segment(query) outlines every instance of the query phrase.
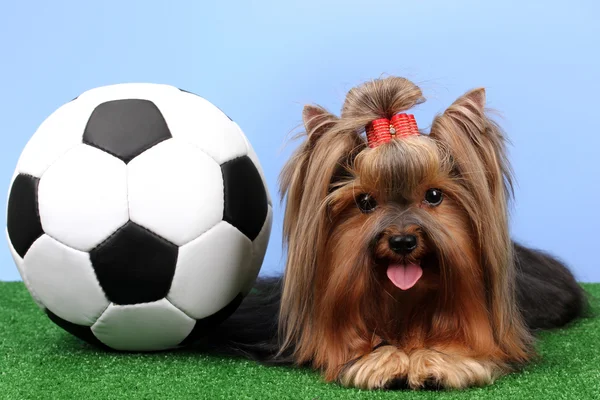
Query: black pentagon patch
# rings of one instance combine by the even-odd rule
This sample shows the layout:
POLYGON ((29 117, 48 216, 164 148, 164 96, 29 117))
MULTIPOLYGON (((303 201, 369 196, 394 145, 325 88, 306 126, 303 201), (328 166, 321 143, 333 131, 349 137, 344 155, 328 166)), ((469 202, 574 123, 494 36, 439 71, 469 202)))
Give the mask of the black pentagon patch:
POLYGON ((7 229, 10 240, 16 252, 23 258, 30 247, 43 233, 38 207, 37 193, 39 182, 39 178, 24 174, 18 174, 12 185, 8 201, 7 214, 7 229))
POLYGON ((108 350, 109 348, 96 337, 93 333, 90 326, 85 326, 72 323, 61 318, 47 309, 45 311, 48 316, 54 323, 67 332, 80 339, 88 343, 101 348, 108 350))
POLYGON ((180 346, 186 346, 192 344, 207 334, 212 330, 218 326, 235 312, 243 301, 244 297, 240 292, 230 303, 214 314, 199 320, 196 320, 196 324, 190 333, 180 344, 180 346))
POLYGON ((90 258, 98 280, 108 299, 118 305, 136 304, 160 300, 166 296, 170 288, 175 271, 178 254, 178 247, 130 220, 106 240, 90 252, 90 258))
MULTIPOLYGON (((198 96, 197 94, 180 88, 178 88, 180 91, 191 94, 197 96, 198 96)), ((231 117, 230 117, 219 108, 215 105, 215 107, 216 107, 231 121, 233 121, 231 117)))
POLYGON ((247 236, 250 240, 254 240, 260 232, 263 226, 268 210, 268 205, 267 194, 258 170, 252 161, 248 156, 242 156, 226 162, 221 165, 224 184, 224 212, 223 219, 235 227, 247 236))
POLYGON ((83 142, 115 156, 127 163, 144 151, 163 141, 172 137, 171 133, 161 112, 153 102, 141 99, 124 99, 105 102, 97 106, 92 113, 83 134, 83 142))

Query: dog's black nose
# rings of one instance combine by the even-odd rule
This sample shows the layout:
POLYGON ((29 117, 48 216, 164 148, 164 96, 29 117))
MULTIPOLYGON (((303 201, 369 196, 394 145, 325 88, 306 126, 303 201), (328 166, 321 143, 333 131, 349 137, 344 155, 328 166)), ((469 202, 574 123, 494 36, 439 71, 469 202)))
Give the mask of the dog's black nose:
POLYGON ((389 245, 391 249, 395 252, 399 254, 406 255, 412 252, 417 246, 417 237, 413 235, 399 235, 395 236, 391 236, 389 239, 389 245))

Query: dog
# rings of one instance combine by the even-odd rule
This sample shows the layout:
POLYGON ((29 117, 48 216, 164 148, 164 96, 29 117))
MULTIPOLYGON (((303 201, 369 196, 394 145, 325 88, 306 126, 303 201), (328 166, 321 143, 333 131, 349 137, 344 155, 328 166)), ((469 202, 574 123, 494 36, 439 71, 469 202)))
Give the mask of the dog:
POLYGON ((282 277, 261 277, 237 311, 217 329, 209 341, 213 348, 236 353, 264 363, 303 366, 319 371, 325 381, 362 389, 458 389, 492 384, 495 380, 536 360, 535 335, 540 330, 562 327, 583 316, 587 308, 586 294, 566 265, 549 254, 518 244, 510 238, 508 212, 513 196, 513 175, 506 153, 507 140, 500 126, 489 117, 484 87, 468 91, 434 118, 428 134, 419 129, 410 109, 425 101, 420 87, 405 78, 395 76, 368 81, 349 90, 339 117, 319 106, 307 105, 303 109, 304 139, 281 171, 280 186, 282 200, 286 199, 283 232, 287 253, 285 271, 282 277))

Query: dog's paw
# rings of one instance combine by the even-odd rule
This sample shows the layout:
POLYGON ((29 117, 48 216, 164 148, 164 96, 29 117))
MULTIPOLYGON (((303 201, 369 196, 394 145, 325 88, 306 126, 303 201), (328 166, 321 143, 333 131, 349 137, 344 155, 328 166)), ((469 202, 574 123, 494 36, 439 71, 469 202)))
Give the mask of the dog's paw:
POLYGON ((393 346, 386 345, 378 348, 372 352, 354 361, 343 369, 340 375, 339 380, 340 384, 347 387, 354 387, 364 389, 393 389, 405 384, 409 361, 408 356, 401 350, 393 346))
POLYGON ((407 384, 410 389, 427 389, 431 390, 450 389, 462 389, 474 386, 484 386, 492 383, 500 376, 500 369, 497 364, 491 361, 484 361, 478 360, 458 354, 446 353, 428 349, 420 349, 411 353, 409 359, 409 365, 407 375, 407 384))

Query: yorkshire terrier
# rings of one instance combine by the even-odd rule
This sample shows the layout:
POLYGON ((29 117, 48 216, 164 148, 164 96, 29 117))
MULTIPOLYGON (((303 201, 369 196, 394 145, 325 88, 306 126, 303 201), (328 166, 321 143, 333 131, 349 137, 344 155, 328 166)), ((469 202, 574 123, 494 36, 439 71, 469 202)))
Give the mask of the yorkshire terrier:
POLYGON ((406 112, 424 100, 421 89, 405 78, 391 77, 364 83, 348 92, 339 118, 318 105, 303 108, 304 140, 281 172, 281 199, 287 198, 284 219, 284 237, 287 248, 287 264, 282 278, 262 278, 234 315, 222 324, 211 341, 264 362, 306 366, 321 372, 324 380, 362 389, 419 388, 460 388, 487 385, 535 360, 535 331, 561 327, 583 315, 587 305, 586 295, 567 267, 550 255, 515 243, 510 237, 508 211, 513 194, 511 170, 506 153, 506 138, 499 125, 487 115, 485 89, 470 90, 433 119, 429 134, 419 129, 413 115, 406 112))

